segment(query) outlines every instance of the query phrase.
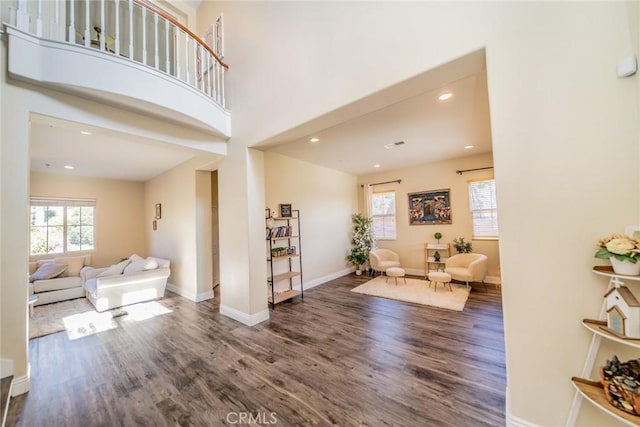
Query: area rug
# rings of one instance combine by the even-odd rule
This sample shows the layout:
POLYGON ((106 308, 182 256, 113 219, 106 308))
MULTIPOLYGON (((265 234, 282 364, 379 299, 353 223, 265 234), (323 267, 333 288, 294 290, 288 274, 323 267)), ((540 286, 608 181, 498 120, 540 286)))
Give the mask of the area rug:
POLYGON ((452 284, 452 291, 449 291, 449 287, 443 288, 442 284, 438 284, 437 291, 434 291, 434 286, 429 287, 429 282, 425 280, 406 278, 406 285, 402 278, 398 278, 398 282, 397 287, 393 278, 389 278, 388 283, 384 276, 379 276, 374 279, 367 282, 351 290, 352 292, 408 302, 418 304, 437 307, 455 311, 462 311, 469 295, 469 291, 466 286, 452 284))
POLYGON ((113 319, 126 314, 126 311, 119 309, 98 313, 86 298, 80 298, 71 300, 34 307, 34 315, 30 318, 29 331, 30 340, 31 339, 63 331, 66 331, 70 339, 86 336, 96 332, 115 328, 117 325, 113 319))

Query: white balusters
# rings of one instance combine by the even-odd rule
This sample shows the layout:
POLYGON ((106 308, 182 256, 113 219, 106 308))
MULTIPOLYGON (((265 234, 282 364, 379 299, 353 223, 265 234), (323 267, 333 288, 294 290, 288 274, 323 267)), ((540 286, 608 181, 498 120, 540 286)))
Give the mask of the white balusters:
POLYGON ((154 57, 155 61, 154 64, 156 69, 158 69, 159 65, 159 44, 158 27, 159 17, 158 15, 154 13, 154 41, 155 53, 154 57))
POLYGON ((147 55, 146 28, 146 8, 143 7, 142 10, 142 62, 145 66, 147 63, 147 55))
POLYGON ((69 2, 70 6, 70 17, 68 29, 68 42, 76 44, 76 39, 75 16, 75 1, 71 1, 69 2))
POLYGON ((115 6, 115 37, 114 41, 115 45, 115 53, 118 57, 120 54, 120 27, 119 23, 120 17, 120 8, 119 10, 120 1, 118 0, 114 0, 115 6))
POLYGON ((165 71, 169 74, 171 74, 170 66, 170 62, 169 57, 170 59, 169 42, 169 21, 165 20, 164 19, 165 25, 165 58, 166 62, 165 67, 165 71))
POLYGON ((78 44, 108 53, 114 53, 119 60, 128 60, 152 67, 159 71, 173 76, 224 106, 224 75, 225 69, 203 42, 187 29, 169 18, 165 18, 136 0, 14 0, 10 10, 12 20, 19 29, 33 34, 38 37, 78 44), (97 32, 98 44, 93 33, 97 32))
POLYGON ((100 50, 106 50, 106 41, 107 33, 105 23, 105 0, 100 0, 100 32, 98 33, 100 48, 100 50))
POLYGON ((90 47, 91 36, 90 21, 90 0, 86 0, 85 2, 86 6, 85 21, 84 42, 85 47, 90 47))
POLYGON ((38 5, 37 9, 36 26, 36 34, 39 38, 43 36, 43 31, 42 10, 42 6, 43 0, 37 0, 38 5))

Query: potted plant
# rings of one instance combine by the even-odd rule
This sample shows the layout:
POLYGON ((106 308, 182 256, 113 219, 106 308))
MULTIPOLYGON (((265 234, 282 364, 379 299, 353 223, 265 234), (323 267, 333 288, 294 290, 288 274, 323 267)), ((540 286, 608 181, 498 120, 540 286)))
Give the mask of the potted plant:
POLYGON ((640 256, 640 240, 634 238, 623 234, 613 234, 607 238, 601 239, 598 243, 599 248, 594 257, 601 259, 609 259, 615 273, 627 275, 640 275, 640 262, 637 261, 640 256))
POLYGON ((440 232, 436 232, 434 235, 434 237, 437 241, 438 245, 439 244, 441 237, 442 239, 442 234, 440 232))
POLYGON ((453 245, 457 252, 460 253, 471 253, 472 251, 472 243, 470 242, 465 242, 464 238, 460 237, 458 237, 453 239, 453 245))
POLYGON ((372 228, 372 219, 368 218, 361 214, 352 214, 353 232, 353 236, 351 242, 352 246, 350 254, 347 256, 346 260, 355 266, 357 275, 361 275, 361 266, 365 264, 368 260, 369 251, 375 248, 375 237, 372 228))

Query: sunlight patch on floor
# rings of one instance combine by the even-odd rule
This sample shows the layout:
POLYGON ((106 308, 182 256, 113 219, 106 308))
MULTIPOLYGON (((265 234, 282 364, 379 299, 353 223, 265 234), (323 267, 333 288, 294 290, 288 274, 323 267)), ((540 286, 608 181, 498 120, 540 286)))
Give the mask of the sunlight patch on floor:
POLYGON ((160 315, 171 313, 172 311, 156 301, 146 302, 118 308, 100 313, 96 311, 89 311, 69 316, 63 318, 64 325, 69 339, 73 340, 116 328, 119 326, 118 320, 127 322, 147 320, 160 315))

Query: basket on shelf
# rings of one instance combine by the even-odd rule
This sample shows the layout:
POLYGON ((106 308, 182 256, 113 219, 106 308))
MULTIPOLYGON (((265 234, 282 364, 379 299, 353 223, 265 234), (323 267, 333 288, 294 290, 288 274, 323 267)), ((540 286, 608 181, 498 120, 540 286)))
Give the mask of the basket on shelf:
POLYGON ((637 416, 640 415, 640 359, 634 359, 621 363, 615 355, 612 360, 607 360, 606 364, 600 369, 605 396, 608 402, 615 407, 623 411, 637 416))

